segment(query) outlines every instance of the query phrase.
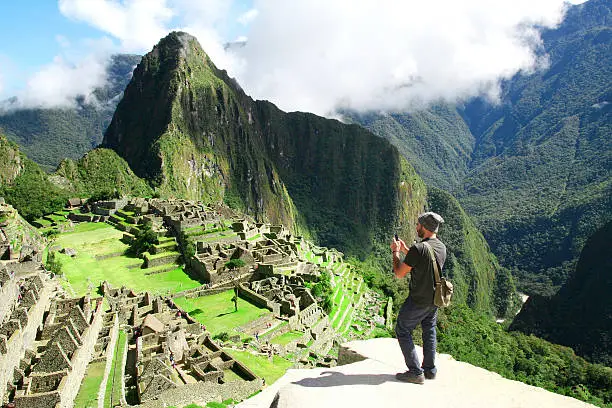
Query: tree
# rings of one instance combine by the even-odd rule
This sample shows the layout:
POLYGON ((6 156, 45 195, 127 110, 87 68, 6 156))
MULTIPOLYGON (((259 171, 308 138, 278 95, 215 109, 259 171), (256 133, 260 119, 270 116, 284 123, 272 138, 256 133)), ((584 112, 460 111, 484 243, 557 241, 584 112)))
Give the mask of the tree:
POLYGON ((224 264, 227 269, 234 270, 242 267, 246 265, 246 264, 242 259, 238 258, 234 259, 232 259, 230 260, 224 264))
POLYGON ((60 260, 56 258, 56 253, 55 251, 51 251, 48 253, 46 265, 47 270, 48 270, 56 275, 61 275, 62 271, 61 270, 61 262, 60 260))
POLYGON ((159 243, 157 233, 152 229, 152 225, 150 222, 146 222, 141 226, 140 230, 136 233, 128 252, 133 255, 140 256, 146 252, 150 252, 150 249, 155 245, 159 243))
POLYGON ((234 287, 234 295, 231 300, 234 302, 235 312, 239 311, 238 310, 238 287, 236 284, 234 287))

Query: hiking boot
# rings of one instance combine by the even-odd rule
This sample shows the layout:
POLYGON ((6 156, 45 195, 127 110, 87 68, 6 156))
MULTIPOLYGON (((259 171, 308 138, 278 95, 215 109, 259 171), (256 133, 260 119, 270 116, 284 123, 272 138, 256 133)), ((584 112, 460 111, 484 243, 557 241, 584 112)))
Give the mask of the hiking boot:
POLYGON ((410 372, 411 371, 407 371, 405 372, 396 374, 396 379, 400 381, 405 382, 417 384, 424 384, 425 380, 425 376, 422 374, 416 375, 410 372))
POLYGON ((434 380, 436 377, 436 373, 432 372, 429 372, 425 371, 424 374, 425 379, 432 380, 434 380))

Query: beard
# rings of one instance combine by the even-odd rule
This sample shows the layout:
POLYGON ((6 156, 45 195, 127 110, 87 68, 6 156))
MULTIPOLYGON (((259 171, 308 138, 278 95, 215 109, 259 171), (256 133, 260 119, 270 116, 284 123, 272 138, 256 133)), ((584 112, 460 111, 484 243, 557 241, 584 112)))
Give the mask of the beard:
POLYGON ((425 234, 424 227, 420 225, 416 229, 418 237, 422 239, 423 238, 425 234))

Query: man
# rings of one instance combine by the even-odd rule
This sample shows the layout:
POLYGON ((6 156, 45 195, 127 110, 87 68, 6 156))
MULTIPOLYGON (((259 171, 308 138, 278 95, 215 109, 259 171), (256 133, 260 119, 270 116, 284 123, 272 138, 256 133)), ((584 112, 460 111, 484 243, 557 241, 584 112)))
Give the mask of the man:
POLYGON ((433 304, 435 285, 433 262, 425 241, 433 248, 440 273, 446 259, 446 247, 437 237, 438 228, 444 221, 441 216, 433 212, 427 212, 419 215, 416 230, 421 242, 413 244, 410 248, 400 239, 394 238, 391 247, 393 254, 393 270, 396 278, 403 278, 410 272, 409 295, 402 306, 398 315, 396 327, 396 335, 407 365, 408 371, 396 375, 397 380, 419 384, 423 384, 426 379, 434 379, 437 371, 435 365, 437 307, 433 304), (419 323, 422 327, 423 351, 424 357, 422 366, 419 362, 412 337, 412 332, 419 323))

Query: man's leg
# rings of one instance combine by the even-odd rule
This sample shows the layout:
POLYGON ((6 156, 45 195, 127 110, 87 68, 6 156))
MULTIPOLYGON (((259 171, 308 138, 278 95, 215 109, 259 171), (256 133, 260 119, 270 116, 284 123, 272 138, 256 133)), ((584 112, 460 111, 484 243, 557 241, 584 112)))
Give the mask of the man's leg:
POLYGON ((422 334, 424 358, 422 367, 425 373, 426 378, 434 378, 436 374, 437 370, 435 366, 435 357, 437 341, 436 334, 436 330, 437 314, 438 308, 432 305, 432 309, 421 322, 422 328, 422 334))
POLYGON ((409 297, 402 306, 398 315, 396 327, 396 335, 401 349, 404 356, 406 365, 408 368, 409 372, 415 375, 419 375, 424 372, 421 368, 412 337, 412 332, 416 326, 420 323, 423 316, 418 307, 412 303, 409 297))

